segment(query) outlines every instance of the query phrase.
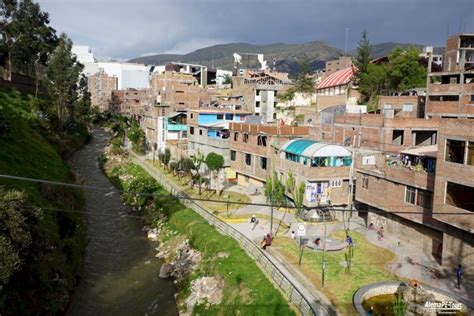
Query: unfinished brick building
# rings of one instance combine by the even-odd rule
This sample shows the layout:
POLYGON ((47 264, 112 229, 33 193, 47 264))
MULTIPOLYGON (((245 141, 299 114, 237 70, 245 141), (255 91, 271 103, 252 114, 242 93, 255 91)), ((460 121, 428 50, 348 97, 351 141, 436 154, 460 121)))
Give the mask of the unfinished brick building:
POLYGON ((118 79, 114 76, 110 76, 100 67, 98 72, 88 77, 88 90, 91 95, 91 105, 99 108, 99 111, 103 112, 105 111, 109 111, 112 98, 112 91, 117 89, 118 79))
POLYGON ((426 107, 426 115, 429 117, 474 117, 474 34, 459 34, 461 35, 452 36, 447 39, 442 72, 431 72, 428 79, 426 107))

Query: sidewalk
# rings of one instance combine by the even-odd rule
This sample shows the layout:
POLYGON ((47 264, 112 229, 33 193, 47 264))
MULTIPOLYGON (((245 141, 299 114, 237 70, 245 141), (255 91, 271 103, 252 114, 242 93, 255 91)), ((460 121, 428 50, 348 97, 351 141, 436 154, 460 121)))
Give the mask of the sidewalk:
POLYGON ((366 227, 356 223, 351 223, 352 230, 362 233, 370 243, 389 250, 396 255, 396 261, 388 266, 388 270, 401 277, 411 279, 415 279, 430 286, 450 292, 467 301, 472 302, 474 298, 474 280, 464 277, 461 289, 455 287, 456 277, 454 271, 455 267, 451 267, 451 271, 437 262, 431 254, 427 254, 418 248, 406 242, 401 241, 390 235, 386 234, 382 240, 378 240, 376 230, 369 231, 366 227))

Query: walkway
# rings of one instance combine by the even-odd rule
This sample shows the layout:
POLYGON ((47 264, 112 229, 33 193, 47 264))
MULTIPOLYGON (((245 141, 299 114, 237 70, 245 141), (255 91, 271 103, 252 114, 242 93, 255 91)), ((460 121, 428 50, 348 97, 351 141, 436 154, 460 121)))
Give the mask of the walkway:
POLYGON ((357 231, 365 235, 366 239, 374 245, 388 249, 396 255, 396 261, 388 265, 388 270, 401 277, 411 279, 415 279, 430 286, 454 293, 461 298, 469 302, 474 300, 474 280, 466 276, 463 280, 463 285, 460 290, 455 287, 456 282, 455 267, 447 268, 438 264, 431 254, 427 254, 418 248, 406 242, 401 241, 386 233, 382 241, 378 240, 376 230, 369 231, 364 225, 356 223, 352 223, 353 230, 357 231))

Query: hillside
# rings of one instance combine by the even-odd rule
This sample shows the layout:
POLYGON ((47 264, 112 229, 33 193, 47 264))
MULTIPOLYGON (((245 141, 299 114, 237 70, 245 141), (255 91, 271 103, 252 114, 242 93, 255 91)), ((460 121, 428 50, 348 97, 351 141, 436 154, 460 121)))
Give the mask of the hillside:
MULTIPOLYGON (((85 246, 85 230, 82 215, 80 211, 83 199, 81 193, 76 190, 59 186, 0 178, 0 310, 2 315, 55 315, 62 314, 67 306, 82 262, 82 257, 85 246)), ((22 95, 16 91, 0 89, 0 174, 67 182, 74 182, 74 176, 59 154, 59 148, 65 149, 79 146, 87 139, 86 135, 76 135, 72 136, 56 132, 52 124, 36 115, 38 108, 50 103, 46 100, 37 101, 22 95)))
MULTIPOLYGON (((375 44, 371 45, 372 54, 372 58, 374 58, 374 59, 386 56, 396 47, 399 46, 403 48, 407 48, 411 46, 418 48, 421 51, 427 45, 413 44, 407 43, 385 42, 383 43, 375 44)), ((435 47, 433 52, 441 54, 445 51, 443 47, 435 47)), ((355 49, 350 52, 351 56, 356 54, 356 49, 355 49)))
MULTIPOLYGON (((309 62, 311 70, 323 69, 326 60, 336 59, 343 53, 340 49, 333 47, 322 41, 315 41, 301 44, 291 44, 279 43, 264 45, 257 45, 242 43, 233 43, 216 45, 199 49, 187 54, 160 54, 140 57, 129 60, 132 62, 160 65, 170 62, 179 62, 201 64, 205 66, 233 70, 233 55, 235 52, 240 53, 260 53, 264 54, 269 66, 273 68, 273 62, 278 71, 289 72, 291 76, 296 74, 299 68, 298 63, 304 60, 309 62)), ((377 58, 385 56, 398 45, 404 48, 410 46, 414 46, 422 50, 426 45, 403 43, 385 42, 371 45, 373 58, 377 58)), ((249 61, 250 66, 258 66, 257 58, 243 56, 242 61, 245 67, 249 61)), ((434 49, 436 53, 442 53, 444 49, 439 47, 434 49)), ((356 51, 354 48, 349 54, 354 55, 356 51)))
MULTIPOLYGON (((161 64, 173 61, 201 64, 209 66, 231 70, 233 69, 233 53, 260 53, 264 54, 269 66, 273 68, 273 61, 277 70, 290 72, 292 74, 296 73, 298 69, 298 62, 307 60, 313 70, 323 68, 325 60, 338 58, 341 54, 340 50, 329 45, 321 41, 314 41, 302 44, 292 44, 278 43, 266 45, 257 45, 242 43, 234 43, 217 45, 196 50, 190 53, 181 55, 175 54, 161 54, 136 58, 129 61, 134 62, 138 62, 148 64, 161 64)), ((241 62, 246 66, 248 61, 252 67, 259 64, 254 56, 248 58, 244 55, 241 62)))

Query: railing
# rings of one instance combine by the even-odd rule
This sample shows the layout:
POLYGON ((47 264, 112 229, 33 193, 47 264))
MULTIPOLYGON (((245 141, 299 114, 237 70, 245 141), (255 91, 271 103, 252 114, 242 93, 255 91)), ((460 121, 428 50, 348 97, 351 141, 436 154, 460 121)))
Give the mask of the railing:
POLYGON ((175 196, 184 198, 182 201, 185 205, 191 208, 205 219, 221 233, 235 239, 243 250, 260 265, 265 274, 276 284, 288 299, 292 303, 297 307, 302 315, 326 315, 335 314, 335 312, 329 311, 321 304, 317 302, 311 302, 294 283, 288 278, 287 273, 284 273, 260 247, 236 229, 221 220, 198 202, 200 201, 191 200, 189 195, 168 179, 142 162, 137 155, 130 151, 130 152, 147 172, 156 178, 165 189, 175 196))

